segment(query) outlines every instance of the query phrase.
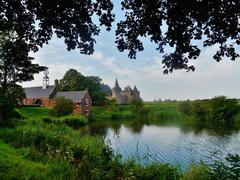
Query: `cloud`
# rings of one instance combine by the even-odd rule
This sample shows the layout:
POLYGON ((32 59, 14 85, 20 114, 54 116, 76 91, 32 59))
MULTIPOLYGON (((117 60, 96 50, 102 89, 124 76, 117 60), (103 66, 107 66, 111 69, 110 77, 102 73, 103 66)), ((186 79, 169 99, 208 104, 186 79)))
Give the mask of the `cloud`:
MULTIPOLYGON (((170 98, 181 99, 205 97, 211 97, 218 94, 224 94, 232 96, 239 97, 237 89, 240 89, 238 82, 240 62, 237 59, 236 62, 231 62, 225 58, 219 63, 215 62, 212 57, 219 46, 213 46, 203 50, 201 56, 195 61, 189 62, 197 67, 195 72, 185 72, 185 70, 177 71, 167 75, 163 75, 163 66, 161 57, 157 53, 153 53, 147 49, 142 53, 139 54, 136 60, 130 60, 121 53, 117 52, 110 46, 102 47, 101 50, 97 49, 92 55, 82 55, 76 50, 70 52, 66 50, 66 46, 63 41, 56 38, 53 38, 49 45, 45 46, 36 53, 32 54, 35 58, 35 62, 49 67, 50 75, 50 82, 53 83, 54 79, 61 79, 66 71, 71 68, 75 69, 86 75, 93 75, 100 76, 103 80, 103 82, 109 84, 112 88, 116 77, 119 79, 119 83, 123 86, 136 84, 140 90, 144 99, 149 100, 155 98, 170 98)), ((22 86, 36 86, 42 85, 42 80, 43 74, 42 73, 35 75, 35 81, 23 83, 22 86)))
POLYGON ((120 64, 118 60, 117 61, 115 56, 111 57, 109 57, 105 55, 100 51, 96 51, 98 52, 94 52, 93 55, 90 56, 90 58, 101 63, 106 69, 110 70, 114 74, 117 76, 128 76, 134 74, 134 71, 127 67, 128 66, 120 65, 120 64))

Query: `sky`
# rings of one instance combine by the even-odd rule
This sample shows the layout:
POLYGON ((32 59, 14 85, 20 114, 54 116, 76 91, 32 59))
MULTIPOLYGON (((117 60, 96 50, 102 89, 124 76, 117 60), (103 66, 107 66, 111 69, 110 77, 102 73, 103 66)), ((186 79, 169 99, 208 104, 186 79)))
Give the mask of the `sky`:
MULTIPOLYGON (((144 39, 144 51, 137 54, 137 59, 129 59, 126 52, 119 52, 115 43, 115 35, 116 23, 123 17, 123 13, 115 7, 114 11, 116 15, 116 21, 113 25, 112 31, 108 32, 101 28, 101 34, 95 38, 97 42, 95 45, 95 52, 91 55, 83 55, 79 53, 79 50, 67 51, 64 43, 64 39, 59 39, 54 35, 51 41, 36 53, 30 53, 35 58, 34 62, 49 67, 50 84, 53 84, 55 79, 62 79, 66 71, 72 68, 77 70, 87 76, 93 75, 101 78, 103 83, 107 84, 112 88, 117 77, 119 83, 122 88, 128 85, 132 86, 136 85, 140 92, 141 96, 145 101, 149 101, 161 99, 174 99, 178 100, 211 98, 215 96, 222 95, 229 97, 240 98, 240 86, 239 81, 240 73, 239 69, 240 65, 239 59, 232 61, 224 58, 221 62, 215 62, 213 55, 218 50, 218 45, 202 49, 202 53, 197 60, 190 62, 197 69, 193 72, 187 72, 184 70, 175 71, 167 75, 163 74, 162 55, 156 51, 157 44, 151 43, 148 39, 144 39)), ((43 72, 35 75, 33 81, 25 82, 21 84, 23 87, 40 86, 42 85, 43 72)), ((114 5, 119 8, 119 3, 114 5)))

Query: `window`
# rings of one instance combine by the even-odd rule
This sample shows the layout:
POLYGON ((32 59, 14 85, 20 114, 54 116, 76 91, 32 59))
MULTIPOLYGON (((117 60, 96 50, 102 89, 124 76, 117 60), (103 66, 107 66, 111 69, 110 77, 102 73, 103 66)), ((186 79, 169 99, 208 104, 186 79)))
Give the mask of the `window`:
POLYGON ((89 102, 87 98, 85 100, 85 106, 88 106, 89 104, 89 102))
POLYGON ((85 114, 88 115, 89 113, 88 109, 85 109, 85 114))

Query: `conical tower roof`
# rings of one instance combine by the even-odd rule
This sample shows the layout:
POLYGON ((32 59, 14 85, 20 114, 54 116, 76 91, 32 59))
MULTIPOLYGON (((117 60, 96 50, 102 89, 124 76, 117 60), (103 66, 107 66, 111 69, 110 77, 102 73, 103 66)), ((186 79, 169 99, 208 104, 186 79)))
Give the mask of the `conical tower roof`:
POLYGON ((120 87, 117 79, 116 77, 115 85, 113 89, 114 90, 116 90, 121 91, 121 87, 120 87))
POLYGON ((114 88, 115 87, 116 88, 120 88, 117 78, 116 79, 114 88))
POLYGON ((137 85, 135 85, 133 90, 136 91, 138 91, 137 87, 135 86, 137 85))

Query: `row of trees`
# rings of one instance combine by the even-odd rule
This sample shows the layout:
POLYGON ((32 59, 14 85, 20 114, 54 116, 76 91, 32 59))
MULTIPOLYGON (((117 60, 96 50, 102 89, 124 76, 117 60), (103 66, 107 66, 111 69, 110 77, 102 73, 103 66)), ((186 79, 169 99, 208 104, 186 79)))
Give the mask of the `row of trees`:
POLYGON ((224 96, 220 96, 209 100, 201 100, 189 101, 191 100, 184 101, 179 104, 179 110, 184 113, 186 114, 195 116, 199 121, 205 123, 205 122, 223 125, 226 124, 232 124, 234 121, 235 116, 240 112, 240 106, 237 99, 231 99, 224 96))

